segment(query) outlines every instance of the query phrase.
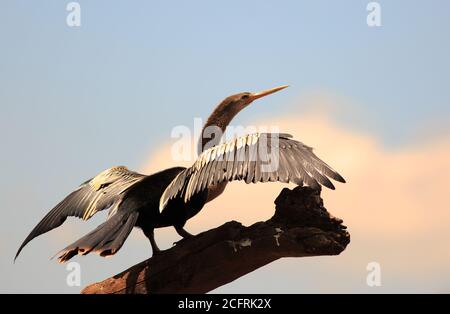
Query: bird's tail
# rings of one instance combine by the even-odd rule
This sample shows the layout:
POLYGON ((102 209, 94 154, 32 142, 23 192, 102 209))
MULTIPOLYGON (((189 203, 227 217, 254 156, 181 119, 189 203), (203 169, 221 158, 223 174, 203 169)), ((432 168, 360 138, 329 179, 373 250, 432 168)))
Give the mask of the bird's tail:
POLYGON ((66 262, 76 255, 86 255, 92 252, 98 253, 99 255, 104 257, 113 255, 120 249, 135 225, 139 214, 136 211, 131 213, 117 213, 94 230, 67 247, 55 255, 60 263, 64 263, 66 262))

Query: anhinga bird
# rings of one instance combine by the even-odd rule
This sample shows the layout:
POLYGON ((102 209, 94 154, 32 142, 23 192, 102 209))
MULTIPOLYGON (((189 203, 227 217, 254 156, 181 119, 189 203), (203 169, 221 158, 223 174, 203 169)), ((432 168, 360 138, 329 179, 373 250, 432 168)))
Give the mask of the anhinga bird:
POLYGON ((191 168, 175 167, 150 175, 139 174, 121 166, 108 169, 87 181, 58 204, 41 220, 24 241, 16 254, 16 258, 26 244, 36 237, 62 225, 68 216, 74 216, 87 220, 100 211, 109 209, 108 219, 92 231, 57 254, 60 262, 65 262, 77 254, 84 255, 94 251, 102 256, 113 255, 119 250, 134 227, 141 228, 151 244, 153 253, 160 251, 154 239, 154 228, 174 226, 178 234, 185 239, 191 235, 183 229, 186 221, 196 215, 204 205, 221 194, 224 190, 227 183, 234 180, 243 180, 247 183, 277 181, 319 188, 319 184, 335 189, 329 178, 342 182, 346 182, 339 174, 315 155, 310 147, 292 139, 288 134, 252 134, 240 137, 225 143, 221 143, 222 135, 217 135, 210 140, 206 135, 208 128, 213 127, 223 132, 237 114, 255 100, 283 89, 288 86, 281 86, 258 93, 242 93, 231 96, 222 101, 207 120, 199 143, 201 154, 191 168), (276 161, 275 167, 268 167, 267 162, 269 151, 276 161))

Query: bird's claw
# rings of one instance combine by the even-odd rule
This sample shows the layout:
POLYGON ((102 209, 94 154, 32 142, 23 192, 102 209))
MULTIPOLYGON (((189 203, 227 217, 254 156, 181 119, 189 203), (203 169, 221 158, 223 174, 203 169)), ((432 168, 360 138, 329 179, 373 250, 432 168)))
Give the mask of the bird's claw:
POLYGON ((187 240, 193 237, 191 235, 190 237, 186 237, 181 239, 181 240, 174 242, 173 241, 173 246, 179 245, 183 243, 187 240))

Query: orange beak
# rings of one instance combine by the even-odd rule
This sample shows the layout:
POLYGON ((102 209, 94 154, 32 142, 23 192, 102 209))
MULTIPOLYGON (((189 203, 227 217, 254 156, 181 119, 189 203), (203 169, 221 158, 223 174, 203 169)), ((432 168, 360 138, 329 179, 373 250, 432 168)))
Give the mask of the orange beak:
POLYGON ((253 101, 257 99, 261 98, 279 91, 289 87, 288 85, 285 85, 277 87, 271 89, 262 91, 257 93, 254 93, 250 95, 250 100, 253 101))

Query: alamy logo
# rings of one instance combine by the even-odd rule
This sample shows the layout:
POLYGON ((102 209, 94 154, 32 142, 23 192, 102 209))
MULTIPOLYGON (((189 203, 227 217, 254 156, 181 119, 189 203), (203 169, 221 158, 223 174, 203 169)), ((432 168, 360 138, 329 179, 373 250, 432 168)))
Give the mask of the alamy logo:
POLYGON ((171 136, 176 141, 172 144, 171 151, 172 160, 176 162, 184 162, 188 161, 193 162, 198 158, 197 154, 199 150, 199 144, 202 144, 201 150, 205 152, 214 147, 220 147, 212 155, 219 161, 223 161, 226 155, 227 161, 244 161, 246 162, 257 161, 261 162, 261 171, 270 173, 278 170, 280 161, 279 158, 279 139, 277 135, 281 132, 278 126, 228 126, 226 133, 219 126, 209 126, 202 131, 203 120, 199 118, 195 118, 193 131, 187 126, 181 125, 177 126, 172 129, 171 136), (235 148, 236 154, 215 154, 222 149, 222 153, 226 151, 222 145, 229 143, 240 138, 234 145, 229 146, 235 148), (248 144, 250 153, 247 156, 244 151, 237 152, 240 147, 248 144), (196 140, 201 137, 204 141, 196 142, 196 140), (266 134, 264 137, 260 134, 266 134))
POLYGON ((69 273, 66 278, 66 282, 69 287, 80 287, 81 285, 81 267, 79 263, 75 262, 71 262, 67 264, 66 269, 69 273))
POLYGON ((366 282, 369 287, 380 287, 381 285, 381 267, 379 263, 375 262, 370 262, 367 266, 366 268, 369 272, 366 278, 366 282))
POLYGON ((81 7, 79 3, 77 2, 71 2, 67 4, 66 9, 69 13, 66 18, 66 22, 69 27, 80 27, 81 25, 81 7))
POLYGON ((368 2, 366 9, 369 13, 366 20, 369 27, 380 27, 381 25, 381 5, 377 2, 370 2, 369 4, 368 2))

